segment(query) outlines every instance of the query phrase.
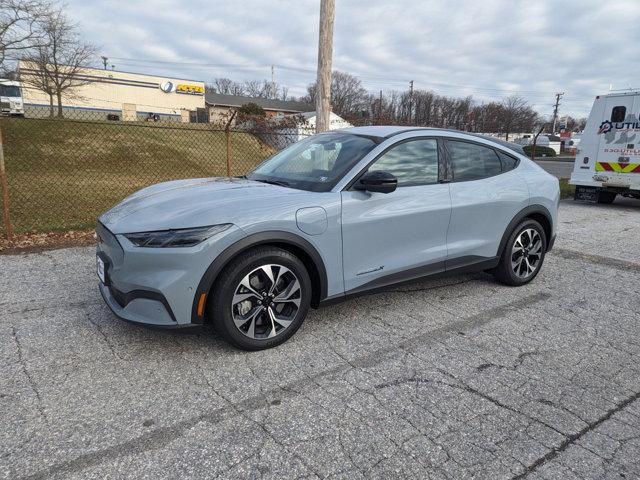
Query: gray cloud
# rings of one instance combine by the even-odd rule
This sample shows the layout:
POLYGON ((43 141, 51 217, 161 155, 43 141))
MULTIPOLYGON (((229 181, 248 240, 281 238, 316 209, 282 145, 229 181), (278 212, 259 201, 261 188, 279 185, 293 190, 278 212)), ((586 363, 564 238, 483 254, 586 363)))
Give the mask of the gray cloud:
MULTIPOLYGON (((561 113, 584 115, 588 113, 594 96, 606 92, 611 84, 616 88, 638 87, 640 65, 637 61, 640 36, 640 3, 636 0, 619 0, 612 2, 569 0, 560 1, 466 0, 442 2, 337 0, 334 46, 334 68, 359 75, 366 88, 374 91, 406 88, 412 78, 417 88, 431 89, 441 94, 460 96, 471 95, 478 100, 500 99, 517 90, 542 113, 550 113, 555 91, 565 91, 561 113)), ((238 80, 268 78, 270 63, 302 70, 276 68, 276 80, 290 87, 290 93, 300 95, 315 76, 319 2, 312 0, 181 1, 101 1, 69 0, 68 14, 78 21, 86 37, 98 45, 118 69, 171 75, 206 80, 226 75, 238 80), (184 62, 182 65, 158 62, 184 62)))

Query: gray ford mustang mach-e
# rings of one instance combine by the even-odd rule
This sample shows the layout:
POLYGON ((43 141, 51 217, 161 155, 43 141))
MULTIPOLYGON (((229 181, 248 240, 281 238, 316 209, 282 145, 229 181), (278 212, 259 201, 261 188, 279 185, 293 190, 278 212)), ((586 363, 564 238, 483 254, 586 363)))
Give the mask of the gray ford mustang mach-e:
POLYGON ((462 132, 436 129, 379 126, 353 128, 311 136, 272 156, 244 178, 209 178, 166 182, 140 190, 98 218, 97 266, 102 296, 116 315, 131 322, 167 327, 189 327, 211 321, 215 329, 232 344, 248 350, 270 348, 287 340, 300 327, 310 307, 316 307, 401 282, 436 274, 474 270, 491 270, 497 280, 508 285, 524 285, 537 275, 555 239, 559 193, 558 181, 506 143, 462 132))

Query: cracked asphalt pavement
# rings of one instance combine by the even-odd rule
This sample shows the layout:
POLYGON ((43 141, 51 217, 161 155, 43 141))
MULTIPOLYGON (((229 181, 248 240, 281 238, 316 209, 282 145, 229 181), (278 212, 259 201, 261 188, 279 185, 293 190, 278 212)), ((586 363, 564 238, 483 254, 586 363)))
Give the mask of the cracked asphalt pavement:
POLYGON ((103 303, 97 290, 93 247, 0 257, 0 479, 174 478, 394 478, 447 479, 474 478, 537 479, 640 478, 640 201, 606 206, 561 203, 558 240, 536 281, 520 289, 501 286, 484 273, 421 282, 312 312, 298 333, 287 343, 273 350, 251 353, 231 349, 209 330, 194 335, 146 329, 117 320, 103 303))

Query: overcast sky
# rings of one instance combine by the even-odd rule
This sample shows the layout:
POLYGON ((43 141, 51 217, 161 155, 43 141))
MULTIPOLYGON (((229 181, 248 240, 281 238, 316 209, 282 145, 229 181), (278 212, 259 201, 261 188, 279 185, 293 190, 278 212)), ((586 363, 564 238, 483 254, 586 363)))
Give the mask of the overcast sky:
MULTIPOLYGON (((453 96, 472 95, 478 101, 499 100, 513 93, 523 95, 542 115, 551 113, 555 92, 564 92, 560 114, 587 115, 595 95, 606 93, 611 83, 615 89, 640 86, 640 0, 480 0, 367 0, 336 0, 336 16, 334 36, 334 68, 357 75, 369 91, 406 89, 410 80, 415 80, 415 87, 453 96)), ((101 1, 67 0, 69 16, 79 23, 86 38, 96 44, 118 70, 171 75, 205 81, 221 76, 241 81, 270 78, 270 65, 275 64, 275 81, 290 87, 290 94, 300 95, 315 78, 317 55, 319 0, 119 0, 101 1)))

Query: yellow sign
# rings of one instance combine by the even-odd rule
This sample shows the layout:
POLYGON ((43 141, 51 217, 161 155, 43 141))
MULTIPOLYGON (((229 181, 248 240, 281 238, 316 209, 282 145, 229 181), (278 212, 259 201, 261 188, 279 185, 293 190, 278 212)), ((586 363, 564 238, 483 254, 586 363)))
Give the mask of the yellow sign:
POLYGON ((199 85, 185 84, 177 84, 175 89, 176 93, 186 94, 199 95, 204 95, 205 91, 204 87, 199 85))

